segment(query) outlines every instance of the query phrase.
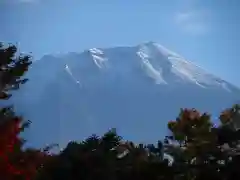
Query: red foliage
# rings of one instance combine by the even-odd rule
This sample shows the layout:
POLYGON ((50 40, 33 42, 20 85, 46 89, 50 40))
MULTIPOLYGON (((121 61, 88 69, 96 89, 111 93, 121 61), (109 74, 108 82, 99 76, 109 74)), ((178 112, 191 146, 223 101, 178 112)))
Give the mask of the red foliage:
POLYGON ((225 110, 220 114, 219 120, 220 118, 221 123, 224 124, 228 123, 231 119, 231 109, 230 108, 225 110))
POLYGON ((35 175, 38 168, 40 167, 47 155, 43 153, 40 151, 35 150, 27 151, 23 151, 21 148, 21 140, 18 136, 21 130, 21 118, 17 118, 2 124, 0 127, 0 174, 1 180, 10 180, 21 179, 19 178, 28 180, 33 179, 34 175, 35 175))

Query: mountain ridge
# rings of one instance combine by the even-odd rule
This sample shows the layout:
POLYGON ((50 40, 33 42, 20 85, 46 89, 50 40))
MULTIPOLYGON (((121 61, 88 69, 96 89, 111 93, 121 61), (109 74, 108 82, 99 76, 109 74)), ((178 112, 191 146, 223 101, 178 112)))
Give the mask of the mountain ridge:
MULTIPOLYGON (((108 55, 105 55, 105 52, 112 51, 120 49, 133 49, 134 53, 136 53, 143 61, 143 62, 148 71, 148 75, 156 79, 156 82, 166 84, 166 82, 161 76, 161 69, 155 70, 153 64, 149 63, 149 59, 153 59, 155 58, 149 57, 149 55, 145 52, 144 52, 153 47, 158 50, 160 50, 163 55, 163 56, 167 57, 168 64, 170 61, 171 69, 175 74, 178 73, 181 77, 182 78, 187 78, 193 81, 198 84, 198 85, 203 87, 204 85, 199 83, 192 74, 191 72, 189 75, 189 71, 190 70, 186 71, 186 68, 192 67, 196 70, 200 71, 199 75, 200 74, 202 74, 210 76, 215 79, 215 83, 220 84, 222 83, 223 88, 229 90, 226 86, 225 82, 226 83, 232 85, 230 86, 235 86, 211 74, 200 66, 196 65, 192 62, 185 59, 181 56, 165 48, 161 45, 156 43, 157 42, 148 42, 136 46, 130 47, 117 47, 108 49, 100 48, 92 48, 83 52, 88 53, 90 53, 91 57, 95 64, 99 68, 104 68, 100 66, 106 66, 108 62, 108 55), (181 64, 187 66, 185 69, 179 70, 179 68, 181 64), (179 66, 176 68, 174 67, 179 66)), ((155 59, 155 61, 156 62, 159 59, 155 59)), ((199 78, 203 78, 205 77, 201 77, 199 78)), ((157 68, 161 68, 161 65, 160 67, 157 68)))
MULTIPOLYGON (((105 55, 104 52, 107 51, 115 51, 121 49, 131 49, 136 52, 134 53, 139 53, 138 55, 143 59, 147 59, 147 58, 143 56, 147 54, 142 52, 144 51, 140 50, 147 47, 147 48, 152 47, 156 48, 157 47, 159 51, 171 61, 176 64, 180 62, 184 63, 189 66, 195 67, 205 73, 211 76, 219 81, 226 82, 237 89, 239 89, 239 87, 220 78, 210 73, 207 70, 193 62, 189 60, 187 60, 177 53, 173 52, 166 48, 162 45, 156 42, 152 41, 148 41, 135 46, 120 46, 108 48, 92 48, 85 50, 81 52, 73 52, 55 55, 45 55, 40 59, 50 58, 48 59, 55 58, 63 58, 68 56, 69 54, 74 56, 78 56, 82 54, 89 54, 92 56, 92 60, 94 60, 96 65, 100 68, 101 64, 107 63, 107 58, 100 57, 105 55), (178 59, 179 61, 176 60, 178 59)), ((155 78, 159 78, 158 80, 164 82, 162 83, 166 83, 165 81, 160 78, 159 72, 155 71, 152 69, 152 75, 155 75, 155 78)), ((182 76, 185 76, 186 79, 186 73, 182 75, 184 72, 180 72, 181 75, 182 76)), ((191 81, 194 81, 194 77, 187 77, 193 80, 191 81)), ((197 82, 195 82, 201 86, 204 86, 202 85, 197 82)), ((226 89, 227 89, 227 87, 223 85, 226 89)), ((147 68, 152 68, 151 66, 147 68)), ((179 72, 175 72, 178 73, 179 73, 179 72)))
POLYGON ((14 95, 14 103, 17 110, 33 122, 32 126, 26 136, 31 136, 30 141, 35 143, 29 145, 41 146, 52 142, 64 145, 70 140, 76 140, 85 138, 93 133, 100 134, 104 133, 108 128, 116 128, 122 137, 135 141, 154 142, 162 136, 166 134, 166 127, 167 121, 176 118, 181 108, 196 108, 203 112, 209 112, 214 115, 238 101, 240 94, 240 90, 226 81, 216 77, 191 64, 187 63, 183 57, 151 42, 129 47, 105 48, 92 48, 81 53, 70 53, 65 55, 56 57, 52 56, 44 56, 41 60, 34 62, 26 76, 31 80, 18 91, 14 95), (36 135, 41 133, 41 139, 36 135))

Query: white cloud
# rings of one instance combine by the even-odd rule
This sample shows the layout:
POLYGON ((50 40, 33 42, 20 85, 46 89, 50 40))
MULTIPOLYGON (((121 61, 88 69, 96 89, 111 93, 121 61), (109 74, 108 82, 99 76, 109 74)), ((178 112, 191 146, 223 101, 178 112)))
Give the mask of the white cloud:
POLYGON ((177 23, 183 23, 189 20, 189 18, 190 20, 193 15, 191 12, 180 12, 182 13, 177 13, 175 18, 177 23))
POLYGON ((181 30, 185 31, 189 33, 196 34, 202 34, 207 33, 209 29, 208 25, 206 21, 207 15, 207 13, 202 11, 187 11, 189 12, 185 12, 177 13, 175 17, 175 21, 177 24, 181 29, 181 30))
POLYGON ((197 6, 197 0, 183 0, 181 6, 182 4, 182 8, 175 14, 174 19, 174 20, 176 24, 182 31, 196 35, 204 34, 208 32, 209 32, 210 28, 208 22, 209 16, 210 18, 210 13, 208 10, 204 9, 198 9, 197 6))
POLYGON ((185 31, 190 33, 199 35, 200 34, 204 34, 208 32, 209 30, 209 28, 203 23, 189 23, 185 25, 184 28, 185 31))

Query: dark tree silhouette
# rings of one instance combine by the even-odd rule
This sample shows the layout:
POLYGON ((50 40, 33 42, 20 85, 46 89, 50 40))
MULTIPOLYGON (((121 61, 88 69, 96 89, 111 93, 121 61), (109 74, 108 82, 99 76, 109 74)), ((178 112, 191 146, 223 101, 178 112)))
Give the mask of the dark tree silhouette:
MULTIPOLYGON (((22 150, 22 146, 24 141, 19 135, 25 128, 29 126, 30 121, 26 121, 21 117, 16 115, 14 111, 13 106, 7 107, 0 107, 0 180, 11 180, 32 179, 36 173, 38 167, 40 167, 44 158, 44 154, 40 151, 32 149, 22 150)), ((21 84, 25 83, 28 80, 22 77, 28 69, 31 63, 31 56, 25 55, 17 55, 17 48, 13 45, 9 45, 5 46, 0 42, 0 99, 3 101, 9 99, 11 96, 11 91, 19 88, 21 84)))
POLYGON ((169 121, 168 126, 171 134, 165 137, 164 142, 158 141, 156 146, 152 144, 145 145, 143 144, 135 144, 129 141, 125 141, 117 135, 116 131, 112 130, 106 133, 101 137, 94 135, 79 143, 75 142, 71 142, 67 146, 59 155, 55 156, 52 160, 45 164, 43 169, 39 172, 38 180, 49 179, 53 180, 58 179, 68 179, 72 180, 79 179, 83 179, 87 180, 98 179, 120 180, 125 179, 143 179, 194 180, 207 179, 216 180, 222 180, 239 179, 239 172, 238 168, 240 164, 239 152, 239 131, 237 125, 239 120, 239 106, 236 105, 231 108, 226 110, 220 115, 219 120, 222 122, 218 128, 211 122, 211 116, 206 113, 202 114, 194 109, 182 109, 178 117, 173 121, 169 121), (167 154, 173 159, 171 163, 163 157, 167 154))

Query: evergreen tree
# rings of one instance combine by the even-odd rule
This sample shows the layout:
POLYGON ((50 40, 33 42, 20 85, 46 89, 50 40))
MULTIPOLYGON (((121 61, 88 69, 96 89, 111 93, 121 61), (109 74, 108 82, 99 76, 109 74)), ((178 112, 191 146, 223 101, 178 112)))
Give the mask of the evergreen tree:
POLYGON ((19 89, 19 85, 24 83, 28 80, 25 78, 23 78, 23 76, 28 69, 31 63, 31 56, 27 55, 16 55, 17 51, 17 50, 16 46, 12 45, 7 46, 9 47, 4 47, 3 43, 0 43, 0 89, 1 99, 6 99, 10 97, 12 95, 8 92, 11 90, 19 89))
MULTIPOLYGON (((18 136, 29 125, 30 121, 26 121, 21 117, 16 115, 14 111, 13 106, 7 107, 0 107, 0 180, 18 180, 25 179, 23 180, 31 179, 36 174, 37 168, 41 165, 44 154, 37 150, 32 149, 28 149, 25 151, 22 150, 22 146, 24 142, 24 140, 18 136)), ((5 46, 0 42, 0 99, 3 101, 9 99, 11 96, 11 91, 19 88, 21 84, 23 84, 28 80, 23 77, 25 73, 28 69, 31 63, 31 56, 21 54, 17 56, 17 50, 16 46, 12 45, 5 46)))

